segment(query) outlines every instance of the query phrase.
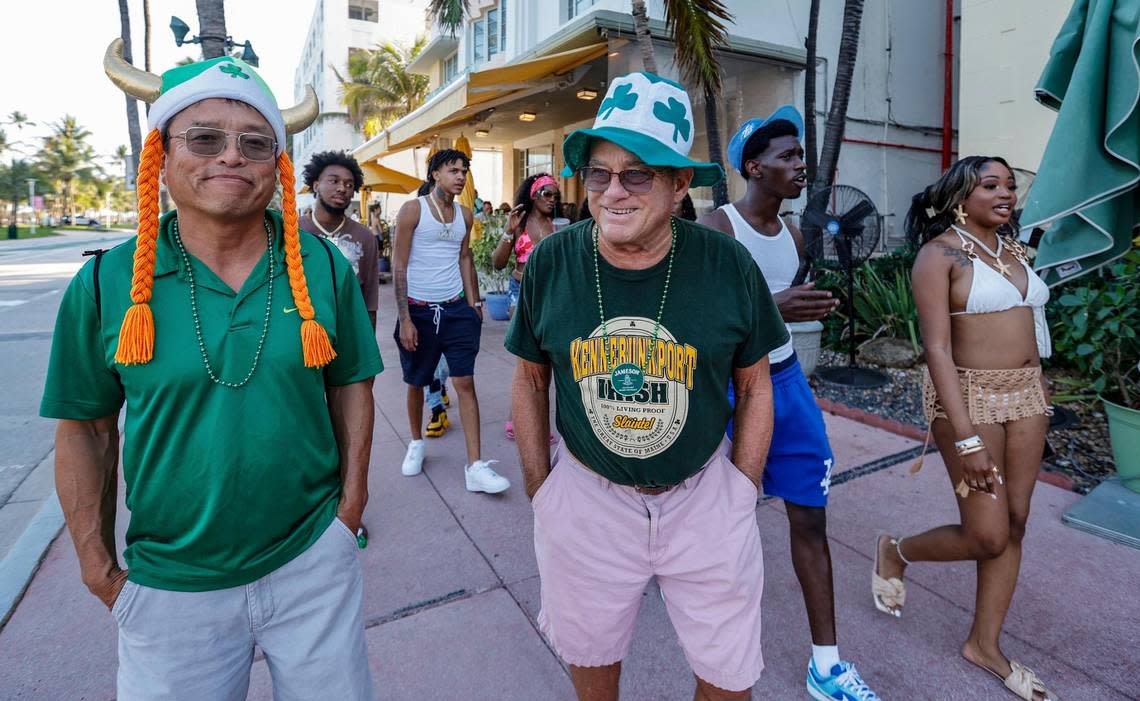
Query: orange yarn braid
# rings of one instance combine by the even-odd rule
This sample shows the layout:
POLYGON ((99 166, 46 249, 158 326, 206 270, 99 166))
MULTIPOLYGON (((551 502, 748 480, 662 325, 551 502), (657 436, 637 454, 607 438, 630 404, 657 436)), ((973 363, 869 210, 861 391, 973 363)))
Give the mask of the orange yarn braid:
POLYGON ((160 131, 152 130, 147 136, 141 155, 137 179, 138 220, 130 295, 133 303, 127 310, 121 328, 114 361, 124 365, 145 364, 152 359, 155 339, 154 318, 149 304, 152 295, 159 221, 159 178, 165 156, 160 131))
POLYGON ((295 181, 292 162, 287 153, 283 152, 277 158, 277 167, 282 190, 282 211, 284 223, 284 241, 286 266, 294 302, 302 321, 301 329, 304 363, 306 367, 319 368, 331 362, 337 355, 323 326, 315 320, 315 311, 312 304, 302 263, 297 212, 295 197, 295 181))

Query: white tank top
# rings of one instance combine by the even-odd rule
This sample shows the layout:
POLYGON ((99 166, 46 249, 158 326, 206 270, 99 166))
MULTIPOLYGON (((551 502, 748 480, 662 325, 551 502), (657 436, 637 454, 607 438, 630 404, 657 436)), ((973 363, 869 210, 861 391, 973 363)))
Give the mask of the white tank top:
MULTIPOLYGON (((722 207, 732 226, 736 239, 746 247, 759 267, 772 294, 778 293, 790 287, 799 266, 799 258, 795 243, 790 231, 781 218, 781 231, 773 237, 756 231, 740 214, 733 204, 729 203, 722 207)), ((770 363, 777 363, 790 357, 794 351, 793 343, 790 341, 772 351, 769 356, 770 363)))
POLYGON ((418 197, 420 205, 419 222, 414 230, 407 272, 409 297, 426 302, 443 302, 457 297, 464 289, 459 266, 459 255, 465 232, 465 224, 458 201, 454 206, 455 216, 450 225, 450 230, 434 216, 431 205, 427 202, 428 196, 418 197))

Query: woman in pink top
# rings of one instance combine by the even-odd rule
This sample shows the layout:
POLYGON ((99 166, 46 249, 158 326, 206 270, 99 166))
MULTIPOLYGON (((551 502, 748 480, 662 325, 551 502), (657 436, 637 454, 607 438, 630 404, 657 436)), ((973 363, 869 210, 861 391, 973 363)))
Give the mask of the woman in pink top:
MULTIPOLYGON (((506 230, 493 253, 492 264, 496 270, 502 270, 508 265, 511 252, 515 253, 515 266, 508 284, 509 311, 512 315, 518 301, 525 265, 533 248, 543 239, 554 231, 553 219, 557 217, 560 204, 560 189, 554 178, 548 173, 539 173, 526 178, 521 184, 516 194, 515 205, 510 212, 506 230)), ((505 422, 505 432, 509 439, 514 437, 512 420, 505 422)))

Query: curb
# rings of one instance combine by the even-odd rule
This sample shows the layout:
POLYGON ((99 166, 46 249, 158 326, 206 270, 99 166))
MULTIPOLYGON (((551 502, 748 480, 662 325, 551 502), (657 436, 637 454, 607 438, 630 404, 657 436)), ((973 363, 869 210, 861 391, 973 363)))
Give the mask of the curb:
MULTIPOLYGON (((884 430, 890 433, 921 442, 926 442, 926 431, 918 427, 880 416, 859 408, 853 407, 825 398, 817 397, 816 402, 822 411, 841 417, 850 419, 862 424, 884 430)), ((1037 480, 1070 492, 1075 491, 1075 481, 1066 475, 1060 473, 1048 472, 1042 469, 1038 473, 1037 480)))
POLYGON ((48 549, 64 526, 64 517, 54 488, 20 537, 0 563, 0 627, 5 625, 37 571, 48 549))

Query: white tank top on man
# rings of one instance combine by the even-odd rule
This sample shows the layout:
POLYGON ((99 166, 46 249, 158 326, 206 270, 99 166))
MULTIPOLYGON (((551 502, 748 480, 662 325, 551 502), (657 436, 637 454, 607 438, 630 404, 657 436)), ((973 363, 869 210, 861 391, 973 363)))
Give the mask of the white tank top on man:
POLYGON ((459 265, 459 255, 466 228, 459 204, 454 204, 455 218, 448 227, 436 217, 427 195, 419 197, 420 209, 419 222, 414 230, 407 272, 409 297, 426 302, 444 302, 456 297, 464 290, 459 265))
MULTIPOLYGON (((722 207, 732 226, 735 238, 745 246, 759 267, 772 295, 790 288, 800 263, 794 239, 786 224, 780 217, 781 229, 776 235, 768 235, 756 230, 746 221, 733 204, 729 203, 722 207)), ((790 341, 770 352, 769 357, 770 363, 774 364, 790 357, 794 351, 793 343, 790 341)))

